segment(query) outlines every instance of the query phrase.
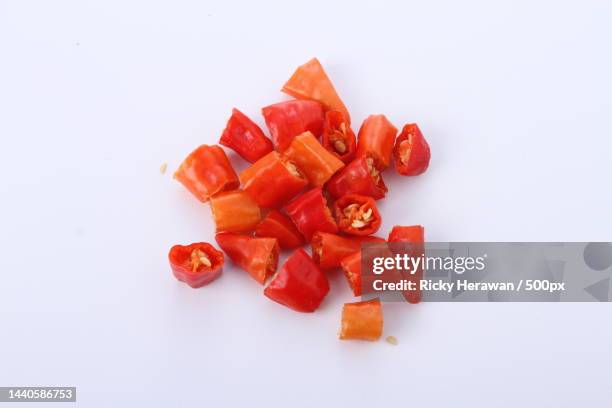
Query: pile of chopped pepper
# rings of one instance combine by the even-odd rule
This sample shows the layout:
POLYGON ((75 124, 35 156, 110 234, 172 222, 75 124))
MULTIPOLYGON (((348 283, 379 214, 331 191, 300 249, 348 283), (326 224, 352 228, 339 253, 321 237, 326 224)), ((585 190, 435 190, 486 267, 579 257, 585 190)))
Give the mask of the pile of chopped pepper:
MULTIPOLYGON (((393 227, 387 239, 374 236, 383 222, 375 201, 384 198, 388 190, 382 175, 393 163, 397 174, 414 177, 426 171, 430 160, 430 148, 416 123, 405 124, 400 132, 383 114, 371 115, 365 119, 355 137, 349 113, 319 61, 315 58, 298 67, 281 90, 295 99, 266 106, 261 110, 271 138, 256 123, 234 108, 218 143, 232 150, 252 165, 237 175, 221 146, 201 145, 187 156, 173 176, 199 200, 209 202, 216 227, 216 241, 222 252, 205 242, 173 246, 168 256, 175 278, 195 288, 209 284, 222 274, 225 254, 264 288, 264 296, 297 312, 315 312, 329 292, 328 271, 342 269, 354 296, 361 296, 361 247, 362 243, 403 242, 420 244, 424 243, 424 228, 419 225, 393 227), (279 253, 285 250, 293 252, 278 270, 279 253), (302 248, 307 243, 311 244, 312 256, 302 248)), ((376 341, 382 336, 383 318, 381 302, 376 299, 344 304, 339 339, 376 341)), ((410 303, 420 303, 422 294, 417 290, 403 294, 410 303)), ((417 282, 423 276, 421 271, 411 277, 417 282)))

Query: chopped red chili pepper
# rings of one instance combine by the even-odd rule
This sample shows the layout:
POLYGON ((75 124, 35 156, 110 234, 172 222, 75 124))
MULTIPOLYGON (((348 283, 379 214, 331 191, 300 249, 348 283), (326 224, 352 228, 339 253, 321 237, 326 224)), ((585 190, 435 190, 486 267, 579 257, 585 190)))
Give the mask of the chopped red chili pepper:
POLYGON ((424 243, 424 228, 420 225, 414 225, 412 226, 394 226, 389 234, 388 239, 389 242, 395 242, 418 243, 424 243))
POLYGON ((332 198, 337 199, 349 193, 354 193, 369 196, 377 200, 383 198, 388 190, 380 172, 374 165, 374 159, 367 157, 357 157, 332 177, 326 185, 326 189, 332 198))
POLYGON ((355 194, 348 194, 343 196, 335 202, 335 214, 338 227, 341 231, 351 235, 356 235, 363 236, 370 235, 376 232, 380 227, 382 219, 377 209, 375 200, 371 197, 355 194))
MULTIPOLYGON (((413 226, 394 226, 390 233, 389 232, 388 243, 401 242, 413 244, 409 249, 410 255, 414 257, 420 257, 424 252, 424 228, 418 224, 413 226)), ((419 283, 423 277, 423 271, 422 267, 419 267, 414 274, 405 274, 407 280, 415 282, 416 290, 405 291, 403 294, 407 301, 414 304, 419 303, 422 299, 422 294, 419 288, 419 283)))
POLYGON ((255 235, 259 237, 269 237, 276 238, 279 244, 282 249, 292 249, 302 246, 305 242, 303 237, 289 218, 278 210, 271 210, 257 226, 255 230, 255 235))
POLYGON ((307 100, 292 100, 271 105, 263 108, 262 113, 272 138, 273 143, 276 149, 282 152, 289 147, 294 137, 308 131, 319 137, 323 131, 324 113, 323 107, 319 102, 307 100))
POLYGON ((269 285, 265 288, 264 293, 267 297, 281 304, 299 312, 314 312, 319 306, 329 291, 329 284, 328 279, 306 252, 300 248, 295 251, 286 261, 282 268, 272 279, 269 285))
POLYGON ((347 256, 341 260, 341 267, 352 291, 354 296, 361 296, 362 292, 361 258, 361 250, 347 256))
POLYGON ((314 188, 298 197, 286 206, 285 210, 297 228, 302 234, 308 243, 310 242, 313 234, 318 231, 336 233, 338 228, 325 199, 321 188, 314 188))
POLYGON ((340 267, 343 259, 352 254, 360 251, 362 243, 384 243, 385 239, 373 236, 357 236, 347 237, 325 232, 316 232, 312 238, 312 256, 322 269, 330 269, 340 267))
POLYGON ((344 163, 324 148, 309 131, 295 137, 290 145, 285 152, 286 156, 295 163, 306 176, 311 184, 316 187, 321 187, 331 178, 334 173, 344 166, 344 163))
POLYGON ((431 156, 429 146, 417 124, 412 123, 404 126, 401 133, 396 140, 394 149, 395 167, 397 172, 402 175, 415 176, 421 174, 427 170, 431 156))
POLYGON ((345 340, 361 340, 376 341, 381 337, 383 329, 383 316, 381 303, 379 299, 345 304, 342 311, 342 321, 340 333, 340 339, 345 340))
POLYGON ((343 113, 339 111, 328 111, 325 115, 325 119, 322 140, 322 145, 329 151, 345 163, 349 163, 355 156, 356 144, 356 138, 354 133, 347 122, 343 113))
POLYGON ((210 197, 219 192, 234 189, 239 186, 239 180, 226 155, 222 148, 218 146, 201 145, 188 156, 182 163, 175 173, 174 178, 180 182, 195 196, 202 202, 208 201, 210 197))
POLYGON ((235 190, 217 194, 211 200, 211 207, 216 226, 216 232, 248 232, 253 230, 259 222, 261 218, 261 211, 257 204, 249 194, 241 190, 235 190))
POLYGON ((275 272, 278 264, 279 246, 276 238, 256 238, 248 236, 231 233, 218 233, 216 236, 216 241, 221 248, 230 258, 233 262, 246 271, 258 282, 263 284, 267 278, 275 272))
POLYGON ((267 208, 276 208, 283 205, 300 192, 307 186, 308 181, 301 171, 297 168, 293 161, 283 156, 277 152, 273 151, 266 155, 246 169, 240 175, 240 180, 243 185, 243 189, 252 196, 255 201, 262 207, 267 208))
POLYGON ((397 133, 397 128, 389 122, 387 118, 383 115, 370 115, 363 123, 358 133, 359 139, 356 152, 356 156, 364 156, 373 158, 375 166, 380 170, 387 168, 391 162, 395 138, 397 133))
POLYGON ((236 151, 241 157, 250 162, 253 163, 273 150, 273 146, 271 140, 267 138, 259 126, 237 109, 234 108, 225 128, 220 138, 220 144, 236 151))
POLYGON ((182 245, 176 245, 171 248, 168 255, 171 268, 176 279, 185 283, 194 288, 197 288, 206 285, 221 275, 224 262, 224 257, 223 253, 217 250, 211 245, 207 243, 201 242, 184 246, 182 245))
POLYGON ((298 67, 292 76, 283 86, 282 91, 298 99, 308 99, 320 101, 328 110, 341 111, 350 125, 350 117, 349 112, 337 93, 332 83, 317 58, 314 58, 306 63, 298 67))

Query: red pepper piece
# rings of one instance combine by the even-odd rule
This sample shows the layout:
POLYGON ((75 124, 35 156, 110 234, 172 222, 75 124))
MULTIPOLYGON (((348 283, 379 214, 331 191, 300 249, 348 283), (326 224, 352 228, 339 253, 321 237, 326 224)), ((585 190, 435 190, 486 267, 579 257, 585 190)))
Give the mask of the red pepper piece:
POLYGON ((259 126, 237 109, 234 108, 225 128, 220 138, 220 144, 236 151, 240 156, 249 162, 253 163, 273 150, 273 146, 271 140, 267 138, 259 126))
POLYGON ((238 188, 239 184, 239 180, 226 155, 222 148, 218 146, 201 145, 188 156, 182 163, 175 173, 174 178, 180 182, 195 196, 202 202, 208 201, 210 197, 219 192, 238 188))
POLYGON ((348 163, 355 157, 356 143, 356 137, 349 124, 346 120, 343 113, 338 111, 328 111, 325 115, 325 119, 322 140, 322 145, 344 163, 348 163))
POLYGON ((270 132, 274 146, 279 151, 284 151, 291 143, 294 137, 308 131, 319 137, 323 131, 324 115, 323 105, 315 101, 301 100, 292 100, 271 105, 263 108, 262 111, 266 124, 270 132))
POLYGON ((337 199, 349 193, 354 193, 369 196, 377 200, 383 198, 388 190, 379 171, 374 165, 374 159, 365 157, 358 157, 343 168, 330 179, 326 185, 326 189, 332 198, 337 199))
POLYGON ((388 239, 389 242, 395 242, 418 243, 424 243, 424 228, 418 224, 413 226, 394 226, 389 234, 388 239))
POLYGON ((383 329, 383 319, 382 306, 379 298, 374 300, 351 303, 344 304, 342 312, 342 318, 340 334, 340 339, 345 340, 361 340, 376 341, 381 337, 383 329))
POLYGON ((283 205, 300 192, 309 184, 306 178, 293 162, 277 152, 273 151, 254 163, 240 174, 240 180, 243 185, 243 189, 250 194, 253 198, 261 207, 268 208, 276 208, 283 205))
POLYGON ((279 244, 282 249, 292 249, 302 246, 305 242, 303 237, 289 218, 278 210, 271 210, 257 226, 255 230, 255 235, 259 237, 267 237, 276 238, 279 244))
POLYGON ((401 134, 398 137, 395 144, 394 151, 395 167, 397 172, 402 175, 415 176, 423 173, 428 169, 431 154, 429 145, 423 136, 417 124, 408 124, 403 127, 401 134))
POLYGON ((341 231, 351 235, 364 236, 374 234, 380 227, 382 219, 377 209, 375 200, 371 197, 355 194, 348 194, 343 196, 335 202, 335 214, 338 227, 341 231))
POLYGON ((340 267, 343 259, 350 255, 360 251, 362 243, 384 243, 385 239, 373 236, 358 237, 360 236, 349 237, 341 236, 334 234, 322 232, 316 232, 312 238, 312 256, 322 269, 330 269, 340 267))
MULTIPOLYGON (((397 242, 401 242, 415 244, 424 244, 424 228, 418 224, 413 226, 394 226, 389 235, 388 240, 390 243, 397 242)), ((423 280, 423 269, 421 267, 416 270, 414 274, 406 274, 405 279, 415 282, 417 289, 409 291, 403 292, 403 294, 407 301, 414 304, 419 303, 422 299, 422 294, 419 288, 419 283, 422 278, 423 280)), ((413 257, 420 257, 424 252, 424 245, 414 245, 409 251, 413 257)))
POLYGON ((361 250, 347 256, 341 260, 341 267, 352 291, 354 296, 361 296, 362 292, 361 258, 361 250))
POLYGON ((171 268, 176 279, 185 283, 194 288, 197 288, 206 285, 221 275, 224 262, 224 257, 223 253, 217 250, 211 245, 207 243, 201 242, 184 246, 182 245, 176 245, 171 248, 168 255, 171 268))
POLYGON ((397 128, 389 122, 387 118, 383 115, 370 115, 363 123, 358 133, 359 139, 356 152, 356 156, 364 156, 373 158, 375 166, 380 170, 387 168, 391 162, 395 138, 397 133, 397 128))
POLYGON ((260 221, 261 217, 261 211, 257 204, 248 193, 241 190, 235 190, 217 194, 211 200, 211 207, 216 226, 216 232, 245 232, 252 231, 260 221))
POLYGON ((329 285, 327 277, 310 257, 303 249, 297 249, 287 260, 279 272, 273 277, 271 283, 264 289, 264 294, 271 299, 294 310, 301 312, 314 312, 319 306, 329 291, 329 285))
POLYGON ((246 271, 258 282, 263 284, 267 278, 275 272, 278 264, 279 246, 276 238, 256 238, 248 236, 231 233, 220 233, 216 235, 216 241, 221 248, 230 258, 233 262, 246 271))
POLYGON ((322 187, 340 168, 344 167, 344 163, 324 148, 309 131, 295 137, 285 152, 286 156, 295 163, 306 176, 311 184, 316 187, 322 187))
POLYGON ((306 63, 298 67, 292 76, 283 86, 282 91, 298 99, 307 99, 316 100, 322 103, 327 110, 341 111, 350 125, 350 117, 349 112, 337 93, 332 83, 317 58, 314 58, 306 63))
POLYGON ((313 234, 318 231, 336 233, 338 228, 325 199, 321 188, 314 188, 298 197, 286 206, 286 211, 289 216, 297 228, 302 234, 308 243, 310 242, 313 234))

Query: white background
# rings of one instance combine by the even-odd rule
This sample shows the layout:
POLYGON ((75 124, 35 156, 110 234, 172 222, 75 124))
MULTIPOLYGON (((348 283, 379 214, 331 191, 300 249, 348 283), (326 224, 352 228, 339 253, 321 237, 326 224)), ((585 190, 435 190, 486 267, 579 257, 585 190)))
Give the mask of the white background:
POLYGON ((214 239, 209 206, 200 204, 170 177, 182 159, 198 144, 216 142, 234 105, 263 125, 259 108, 286 98, 278 90, 298 65, 317 55, 352 113, 355 129, 369 113, 385 113, 397 126, 418 121, 434 152, 429 172, 418 178, 385 177, 391 193, 380 205, 384 218, 381 236, 394 224, 424 224, 429 241, 514 240, 611 241, 612 62, 610 48, 612 7, 605 1, 557 2, 329 2, 170 2, 166 3, 110 1, 94 2, 0 2, 0 385, 77 385, 79 405, 88 407, 145 406, 526 406, 545 407, 610 406, 612 402, 611 304, 385 304, 385 335, 396 335, 400 345, 337 341, 341 304, 352 300, 344 278, 334 273, 330 295, 315 314, 299 314, 271 302, 245 273, 229 265, 220 280, 195 291, 172 278, 166 257, 171 244, 214 239), (164 176, 158 170, 165 161, 170 165, 164 176))

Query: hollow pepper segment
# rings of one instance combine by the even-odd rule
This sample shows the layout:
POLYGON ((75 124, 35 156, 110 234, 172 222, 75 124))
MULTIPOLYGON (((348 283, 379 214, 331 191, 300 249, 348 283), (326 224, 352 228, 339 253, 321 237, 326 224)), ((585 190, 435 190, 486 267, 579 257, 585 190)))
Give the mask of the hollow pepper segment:
POLYGON ((176 279, 194 288, 201 287, 213 281, 221 275, 224 262, 224 254, 208 243, 200 242, 187 245, 176 245, 171 248, 168 255, 170 266, 176 279))
POLYGON ((427 169, 429 165, 431 155, 429 146, 416 123, 405 125, 402 130, 395 143, 394 152, 394 159, 396 171, 401 175, 414 176, 424 173, 427 169))
POLYGON ((386 168, 390 165, 393 152, 394 144, 397 133, 397 129, 384 115, 380 114, 378 115, 370 115, 363 123, 358 133, 358 143, 356 151, 356 156, 363 156, 372 158, 377 169, 382 170, 386 168))
POLYGON ((287 213, 297 228, 304 237, 307 242, 310 242, 314 233, 318 231, 333 233, 337 232, 338 228, 325 199, 321 188, 314 188, 295 199, 285 207, 287 213))
MULTIPOLYGON (((394 226, 388 236, 388 242, 393 243, 401 242, 405 243, 412 244, 408 249, 408 255, 415 258, 421 257, 424 252, 424 228, 419 225, 414 225, 412 226, 394 226)), ((402 292, 403 295, 408 302, 413 304, 420 303, 422 299, 422 293, 419 288, 419 283, 423 278, 423 271, 422 266, 414 270, 415 274, 405 274, 404 278, 415 283, 417 289, 402 292)))
POLYGON ((312 186, 319 187, 323 186, 338 170, 344 167, 344 163, 322 146, 312 133, 305 132, 295 137, 285 152, 285 155, 298 166, 301 171, 305 174, 312 186))
POLYGON ((259 126, 237 109, 234 108, 220 139, 219 143, 222 145, 232 149, 248 162, 253 163, 273 150, 273 145, 270 139, 267 138, 259 126))
POLYGON ((281 152, 287 149, 294 137, 308 131, 319 137, 323 131, 324 113, 323 107, 319 102, 307 100, 292 100, 271 105, 263 108, 262 111, 266 124, 270 132, 273 144, 276 149, 281 152))
POLYGON ((253 279, 262 284, 275 272, 278 264, 279 248, 278 241, 274 238, 259 238, 233 233, 217 233, 216 240, 219 246, 228 256, 234 263, 249 273, 253 279))
POLYGON ((346 117, 346 121, 350 124, 350 116, 348 110, 336 91, 332 83, 317 58, 314 58, 306 63, 298 67, 291 77, 284 85, 282 89, 283 92, 298 99, 309 99, 318 101, 324 105, 327 110, 331 110, 340 111, 346 117))
POLYGON ((253 230, 259 222, 261 218, 261 211, 259 207, 252 197, 244 191, 240 190, 232 190, 234 191, 223 192, 216 195, 211 199, 211 208, 216 226, 216 232, 248 232, 253 230))
POLYGON ((322 138, 322 145, 344 163, 348 163, 354 158, 356 149, 356 137, 343 113, 339 111, 327 111, 325 114, 324 128, 322 138))
POLYGON ((302 246, 305 242, 303 236, 297 229, 291 220, 284 214, 277 210, 271 210, 256 227, 255 231, 255 235, 259 237, 267 237, 276 238, 281 249, 293 249, 302 246))
POLYGON ((219 192, 238 188, 240 183, 237 175, 222 148, 218 146, 201 145, 187 156, 174 174, 174 178, 182 184, 197 198, 202 202, 208 201, 210 197, 219 192))
POLYGON ((346 194, 336 201, 334 207, 336 219, 339 230, 347 234, 362 236, 370 235, 376 232, 380 227, 382 220, 377 208, 375 200, 371 197, 357 194, 346 194))
POLYGON ((381 337, 383 329, 383 315, 381 302, 378 298, 373 300, 344 304, 342 312, 342 317, 340 335, 340 339, 345 340, 359 340, 376 341, 381 337))
POLYGON ((303 190, 308 184, 308 180, 305 175, 301 172, 293 161, 275 151, 272 151, 254 163, 240 174, 240 180, 243 186, 244 191, 250 194, 259 206, 266 208, 279 208, 303 190))
POLYGON ((362 156, 356 158, 343 168, 338 171, 326 184, 326 189, 332 198, 337 199, 347 194, 354 193, 369 196, 377 200, 383 198, 388 190, 380 172, 374 165, 374 159, 362 156))
POLYGON ((313 260, 323 269, 333 269, 341 266, 341 261, 349 255, 359 252, 363 243, 385 243, 385 239, 373 236, 354 236, 350 237, 324 232, 317 232, 313 235, 311 243, 313 260))
POLYGON ((329 283, 327 277, 305 251, 300 248, 295 251, 286 261, 278 273, 274 276, 269 284, 264 291, 264 295, 273 300, 298 312, 314 312, 319 306, 329 291, 329 283))

